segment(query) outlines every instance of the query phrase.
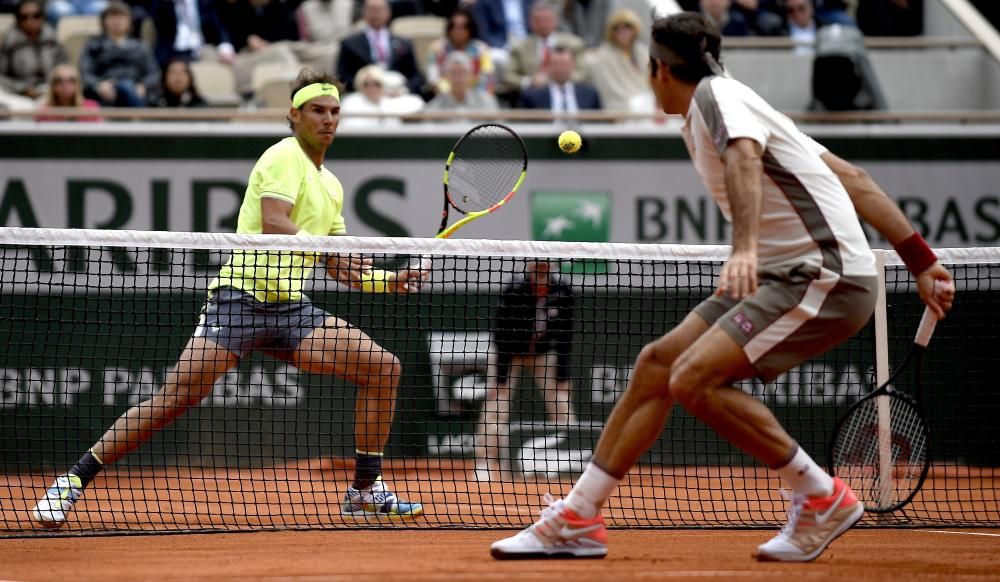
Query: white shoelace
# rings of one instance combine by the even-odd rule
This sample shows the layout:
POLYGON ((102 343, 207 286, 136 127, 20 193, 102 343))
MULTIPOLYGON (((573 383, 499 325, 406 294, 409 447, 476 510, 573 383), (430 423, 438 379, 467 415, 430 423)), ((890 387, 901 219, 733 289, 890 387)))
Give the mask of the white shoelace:
POLYGON ((798 520, 800 516, 806 500, 806 495, 794 493, 786 489, 780 489, 781 496, 788 502, 788 507, 786 511, 787 522, 780 532, 780 536, 788 537, 792 535, 796 529, 798 520))

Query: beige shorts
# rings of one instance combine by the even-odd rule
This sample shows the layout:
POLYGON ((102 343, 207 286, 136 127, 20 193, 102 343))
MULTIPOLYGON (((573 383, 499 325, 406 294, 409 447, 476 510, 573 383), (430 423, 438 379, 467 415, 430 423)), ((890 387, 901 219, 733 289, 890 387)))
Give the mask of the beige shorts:
POLYGON ((717 323, 740 345, 762 380, 768 382, 797 365, 836 346, 860 331, 870 319, 875 307, 877 292, 877 277, 843 276, 807 263, 795 263, 763 269, 758 272, 758 289, 756 295, 738 301, 729 296, 714 295, 697 306, 694 311, 710 325, 717 323))

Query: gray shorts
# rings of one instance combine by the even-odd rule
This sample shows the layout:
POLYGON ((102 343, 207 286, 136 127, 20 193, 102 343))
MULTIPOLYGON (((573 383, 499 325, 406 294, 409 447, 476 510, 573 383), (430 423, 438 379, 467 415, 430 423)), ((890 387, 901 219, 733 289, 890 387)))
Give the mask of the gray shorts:
POLYGON ((877 294, 877 277, 852 277, 836 274, 805 263, 795 263, 785 266, 763 269, 758 272, 758 289, 756 295, 738 301, 727 295, 714 295, 697 306, 694 311, 711 325, 717 323, 740 345, 762 380, 768 382, 797 365, 838 345, 858 332, 868 323, 874 310, 877 294))
POLYGON ((322 327, 330 316, 327 312, 315 306, 305 297, 298 301, 290 302, 264 303, 255 299, 252 295, 231 287, 223 287, 213 291, 204 306, 194 336, 207 338, 242 358, 257 350, 282 359, 289 359, 304 338, 317 328, 322 327))

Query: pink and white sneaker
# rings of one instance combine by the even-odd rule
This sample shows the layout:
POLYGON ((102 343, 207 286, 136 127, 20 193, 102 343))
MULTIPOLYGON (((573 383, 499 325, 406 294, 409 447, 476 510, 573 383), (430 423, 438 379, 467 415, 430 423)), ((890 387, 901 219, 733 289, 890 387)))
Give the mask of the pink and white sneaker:
POLYGON ((863 502, 859 501, 853 491, 840 479, 834 477, 834 492, 830 496, 814 497, 794 493, 789 497, 788 522, 776 537, 759 546, 756 555, 757 559, 763 561, 811 561, 820 555, 830 543, 849 529, 860 520, 864 512, 863 502))
POLYGON ((514 536, 494 542, 491 546, 491 555, 497 559, 601 558, 607 555, 608 534, 601 514, 591 519, 582 518, 569 508, 562 499, 556 500, 546 493, 544 500, 550 505, 541 511, 541 518, 535 523, 514 536))

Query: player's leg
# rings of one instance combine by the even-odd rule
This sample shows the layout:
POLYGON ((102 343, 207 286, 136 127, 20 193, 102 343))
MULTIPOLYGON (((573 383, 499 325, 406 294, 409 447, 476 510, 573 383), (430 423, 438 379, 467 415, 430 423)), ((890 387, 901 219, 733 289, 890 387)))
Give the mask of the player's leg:
POLYGON ((554 352, 549 352, 533 357, 531 371, 537 386, 540 387, 548 420, 556 425, 560 429, 566 429, 573 421, 570 402, 571 398, 571 387, 568 370, 568 361, 564 366, 562 362, 563 356, 554 352))
POLYGON ((509 440, 509 419, 513 378, 520 376, 520 365, 514 363, 514 356, 508 352, 496 352, 495 362, 490 365, 487 376, 488 387, 482 414, 475 437, 476 459, 475 478, 480 481, 494 481, 502 478, 504 471, 509 469, 503 461, 509 454, 508 448, 509 440))
POLYGON ((777 537, 757 548, 760 559, 803 561, 814 559, 834 540, 860 519, 864 507, 846 485, 828 475, 790 437, 767 407, 757 400, 731 386, 737 380, 756 375, 769 381, 796 365, 843 342, 864 327, 870 317, 876 296, 874 278, 830 277, 823 273, 819 278, 799 282, 794 275, 780 279, 780 284, 763 284, 756 295, 738 304, 677 360, 671 375, 671 392, 684 407, 737 446, 775 470, 792 490, 789 522, 777 537))
POLYGON ((490 551, 494 557, 504 559, 551 557, 603 557, 607 552, 607 535, 599 510, 639 457, 655 442, 662 430, 673 404, 668 385, 672 365, 679 355, 709 328, 708 323, 700 314, 692 313, 666 335, 644 347, 636 361, 627 389, 615 406, 605 426, 589 465, 566 499, 555 501, 538 522, 514 536, 494 543, 490 551))
POLYGON ((290 361, 297 367, 312 373, 336 375, 354 382, 358 388, 355 404, 355 425, 354 430, 357 463, 353 482, 342 507, 342 513, 358 516, 412 517, 422 514, 423 510, 419 504, 401 501, 387 489, 381 479, 381 462, 383 451, 389 437, 396 403, 397 389, 403 369, 397 357, 384 349, 362 331, 335 317, 329 317, 322 326, 315 328, 299 341, 291 355, 290 361))
POLYGON ((137 448, 159 430, 172 422, 210 393, 216 380, 237 364, 239 359, 236 354, 205 337, 192 337, 179 358, 176 367, 167 374, 163 384, 153 397, 131 408, 122 415, 65 475, 59 476, 32 511, 33 518, 47 527, 58 527, 64 523, 74 503, 94 477, 105 467, 137 448))

